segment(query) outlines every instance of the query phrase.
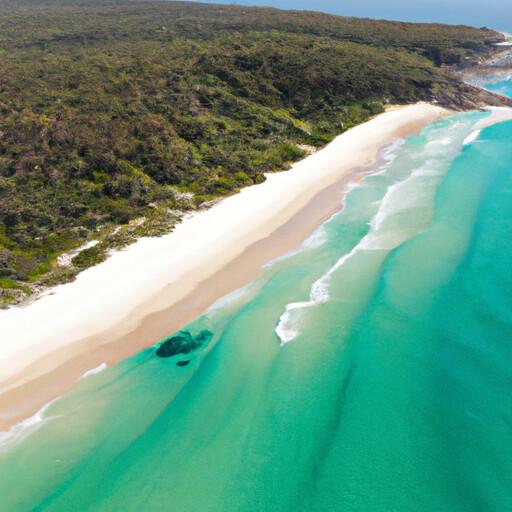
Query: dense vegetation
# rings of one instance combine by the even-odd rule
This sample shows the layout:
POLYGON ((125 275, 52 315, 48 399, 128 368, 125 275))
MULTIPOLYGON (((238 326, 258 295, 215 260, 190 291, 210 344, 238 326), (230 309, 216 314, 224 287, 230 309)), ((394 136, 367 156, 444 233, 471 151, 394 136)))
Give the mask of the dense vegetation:
POLYGON ((462 108, 473 105, 471 95, 443 67, 475 60, 503 36, 486 29, 383 22, 277 10, 180 3, 4 1, 0 8, 0 305, 16 301, 39 286, 61 281, 105 257, 107 249, 127 243, 138 235, 167 232, 183 211, 265 179, 263 173, 282 169, 305 154, 302 145, 321 146, 338 133, 383 110, 383 104, 430 100, 462 108), (101 242, 77 254, 69 266, 57 257, 93 238, 101 242))

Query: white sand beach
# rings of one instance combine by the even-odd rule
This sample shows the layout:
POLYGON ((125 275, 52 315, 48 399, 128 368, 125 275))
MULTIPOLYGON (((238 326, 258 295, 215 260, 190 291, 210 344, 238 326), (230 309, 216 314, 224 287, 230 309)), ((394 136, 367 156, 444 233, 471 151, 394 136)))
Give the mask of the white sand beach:
POLYGON ((0 429, 34 413, 45 403, 68 390, 87 369, 114 362, 158 341, 195 317, 216 299, 251 279, 262 263, 290 249, 289 245, 297 244, 334 209, 340 207, 339 196, 344 185, 340 181, 355 169, 370 165, 377 157, 379 149, 399 138, 416 133, 424 126, 450 112, 425 102, 388 111, 341 135, 326 147, 294 165, 290 171, 269 175, 264 183, 249 187, 208 209, 187 217, 171 234, 158 238, 145 238, 112 255, 104 262, 81 273, 74 282, 53 288, 33 303, 0 311, 0 429), (294 223, 295 236, 269 238, 298 215, 318 194, 338 183, 337 191, 330 201, 317 201, 314 215, 294 223), (256 258, 248 249, 263 239, 272 250, 261 250, 256 258), (237 270, 221 271, 238 258, 237 270))

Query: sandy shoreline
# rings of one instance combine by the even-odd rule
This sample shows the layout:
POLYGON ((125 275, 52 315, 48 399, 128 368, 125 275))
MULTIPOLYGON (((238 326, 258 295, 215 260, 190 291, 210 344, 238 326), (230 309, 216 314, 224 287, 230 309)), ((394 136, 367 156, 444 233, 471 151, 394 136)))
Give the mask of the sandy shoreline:
POLYGON ((104 363, 111 365, 160 340, 196 317, 219 298, 245 284, 258 275, 263 264, 294 248, 320 224, 340 208, 346 185, 376 161, 380 149, 397 139, 419 132, 422 127, 450 112, 426 103, 391 110, 341 135, 326 147, 293 166, 292 170, 270 175, 263 184, 252 186, 183 222, 170 234, 160 238, 146 238, 111 256, 107 261, 80 274, 74 282, 57 287, 48 294, 29 305, 0 312, 0 431, 37 412, 45 403, 70 390, 83 373, 104 363))

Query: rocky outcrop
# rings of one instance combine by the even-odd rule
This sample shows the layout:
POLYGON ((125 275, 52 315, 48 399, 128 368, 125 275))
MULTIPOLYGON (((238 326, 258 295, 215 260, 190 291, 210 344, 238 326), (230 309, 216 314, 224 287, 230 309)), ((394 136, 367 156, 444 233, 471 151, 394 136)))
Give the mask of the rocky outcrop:
POLYGON ((433 97, 433 101, 445 107, 460 111, 479 109, 489 106, 499 106, 512 107, 512 99, 491 92, 470 84, 465 81, 468 77, 462 76, 454 77, 451 88, 442 89, 433 97))
MULTIPOLYGON (((188 331, 181 331, 163 341, 158 347, 156 351, 156 356, 163 358, 169 358, 179 354, 188 354, 200 348, 205 344, 209 342, 213 336, 212 332, 208 330, 201 330, 195 337, 188 331)), ((178 364, 179 366, 183 366, 185 364, 178 364)), ((182 360, 180 363, 184 363, 182 360)))
MULTIPOLYGON (((491 77, 512 75, 512 47, 506 46, 496 46, 494 52, 472 65, 464 66, 454 70, 453 75, 463 84, 460 88, 463 103, 468 102, 473 103, 477 106, 482 106, 480 104, 512 107, 512 99, 481 89, 478 85, 479 80, 487 76, 491 77)), ((448 99, 453 102, 453 97, 448 99)))

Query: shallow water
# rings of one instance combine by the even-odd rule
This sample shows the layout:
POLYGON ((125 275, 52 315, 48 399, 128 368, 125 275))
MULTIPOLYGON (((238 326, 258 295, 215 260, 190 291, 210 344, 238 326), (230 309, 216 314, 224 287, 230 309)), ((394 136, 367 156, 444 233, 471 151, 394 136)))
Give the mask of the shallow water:
POLYGON ((223 512, 230 511, 421 511, 471 512, 512 510, 512 276, 509 263, 512 257, 512 122, 487 128, 471 141, 475 123, 487 113, 468 113, 444 119, 389 150, 385 165, 347 194, 345 208, 317 230, 300 249, 268 265, 260 279, 222 300, 186 328, 195 336, 204 328, 213 332, 213 339, 194 353, 161 359, 152 347, 112 368, 99 368, 79 381, 74 392, 52 404, 31 422, 29 431, 0 438, 0 489, 1 511, 51 510, 223 512), (191 361, 180 368, 177 361, 191 361))
POLYGON ((512 97, 512 75, 492 79, 491 77, 484 79, 480 81, 485 88, 491 91, 505 96, 512 97))

